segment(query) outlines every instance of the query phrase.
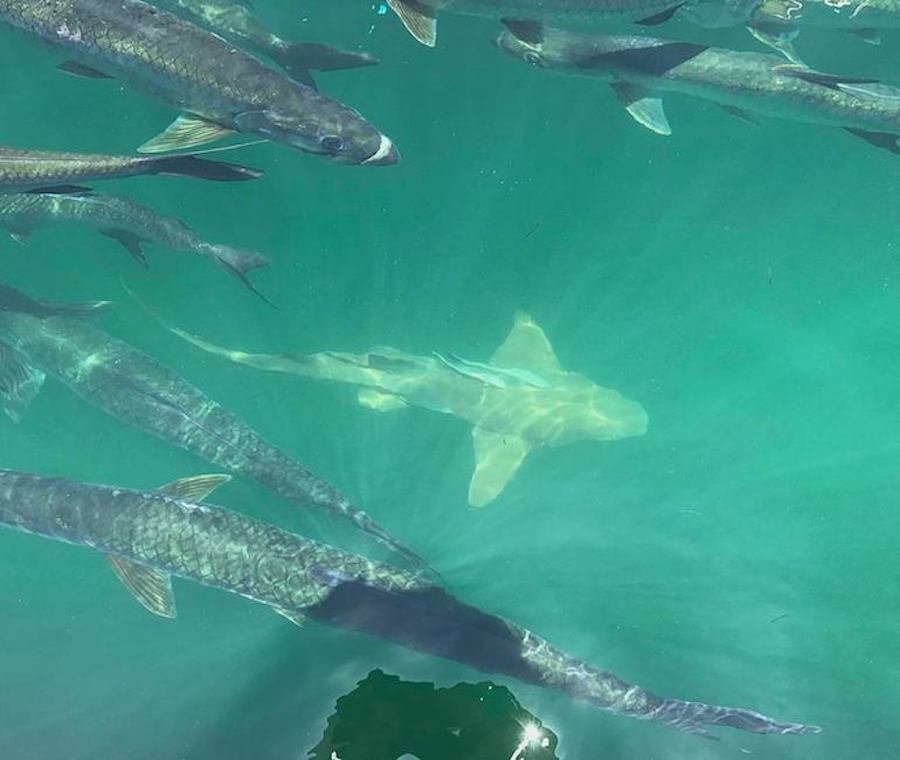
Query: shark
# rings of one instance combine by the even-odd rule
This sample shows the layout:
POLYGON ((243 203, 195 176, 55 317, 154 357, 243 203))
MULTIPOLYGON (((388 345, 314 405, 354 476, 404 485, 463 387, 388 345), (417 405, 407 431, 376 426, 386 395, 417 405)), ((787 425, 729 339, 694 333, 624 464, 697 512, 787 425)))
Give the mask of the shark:
POLYGON ((47 376, 55 378, 85 400, 114 417, 230 471, 250 479, 302 507, 321 511, 349 522, 413 564, 424 567, 424 561, 390 535, 329 482, 306 469, 290 455, 263 438, 256 430, 179 375, 153 358, 88 323, 84 317, 100 312, 110 304, 104 301, 73 305, 38 301, 9 286, 0 284, 0 409, 15 422, 20 421, 40 391, 47 376))
POLYGON ((706 728, 720 726, 758 734, 801 736, 820 732, 818 726, 779 720, 752 710, 663 697, 567 654, 526 628, 466 603, 421 576, 336 549, 227 508, 206 503, 205 498, 227 480, 229 476, 209 475, 183 479, 157 489, 118 488, 0 469, 0 526, 91 549, 103 554, 120 581, 148 611, 165 618, 177 617, 172 576, 234 593, 264 605, 298 625, 308 619, 324 625, 375 636, 425 654, 448 659, 486 673, 494 673, 561 693, 609 713, 656 723, 696 735, 711 736, 706 728))
POLYGON ((495 501, 532 451, 543 446, 560 446, 582 440, 610 441, 645 434, 649 417, 641 405, 613 390, 602 387, 583 375, 562 368, 544 331, 527 312, 518 311, 508 336, 486 363, 436 356, 418 356, 390 347, 376 347, 362 354, 329 351, 313 354, 263 354, 227 349, 171 325, 168 329, 197 347, 241 365, 267 371, 289 373, 359 386, 358 401, 362 406, 382 413, 414 406, 461 418, 471 425, 475 464, 468 491, 468 505, 479 508, 495 501))

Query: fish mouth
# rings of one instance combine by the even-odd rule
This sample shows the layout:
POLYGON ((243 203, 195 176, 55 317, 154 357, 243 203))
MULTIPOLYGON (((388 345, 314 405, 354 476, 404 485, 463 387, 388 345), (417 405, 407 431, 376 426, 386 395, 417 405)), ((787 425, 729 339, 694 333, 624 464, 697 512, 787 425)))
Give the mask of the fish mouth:
POLYGON ((393 165, 398 163, 400 159, 400 155, 393 143, 387 136, 382 134, 380 137, 380 143, 378 149, 372 155, 360 162, 363 165, 373 165, 380 166, 393 165))

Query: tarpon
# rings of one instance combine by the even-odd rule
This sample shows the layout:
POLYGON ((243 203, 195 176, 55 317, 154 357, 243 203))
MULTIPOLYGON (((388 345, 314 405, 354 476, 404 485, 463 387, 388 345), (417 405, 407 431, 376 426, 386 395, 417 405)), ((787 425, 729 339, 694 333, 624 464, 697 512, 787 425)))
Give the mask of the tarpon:
POLYGON ((640 124, 663 136, 672 133, 659 94, 665 92, 689 95, 720 104, 728 111, 751 120, 757 115, 842 128, 876 146, 900 154, 900 89, 868 79, 836 76, 786 62, 772 53, 739 52, 692 43, 668 41, 646 37, 591 35, 511 23, 498 39, 498 46, 509 55, 540 68, 596 78, 610 83, 629 114, 640 124))
POLYGON ((378 59, 368 53, 347 51, 318 43, 307 43, 287 40, 276 34, 260 21, 250 8, 237 0, 159 0, 156 5, 184 15, 217 33, 240 44, 244 44, 274 61, 294 79, 309 85, 315 85, 309 71, 330 71, 363 67, 378 64, 378 59))
POLYGON ((417 356, 389 347, 379 347, 362 354, 329 351, 315 354, 257 354, 223 348, 172 326, 168 328, 200 348, 246 366, 357 385, 360 405, 383 413, 412 405, 458 417, 472 424, 475 465, 468 492, 468 504, 482 507, 497 498, 531 451, 542 446, 558 446, 582 440, 614 440, 645 434, 649 419, 641 405, 578 374, 562 369, 543 330, 525 312, 518 312, 509 335, 484 366, 494 371, 494 375, 460 371, 431 356, 417 356), (501 382, 498 378, 511 369, 513 375, 532 375, 542 380, 538 384, 501 382), (486 376, 496 379, 495 383, 485 382, 486 376))
POLYGON ((60 225, 75 225, 91 227, 118 242, 141 263, 146 265, 142 244, 149 241, 180 251, 207 258, 240 278, 245 284, 256 292, 246 273, 268 264, 268 259, 259 253, 205 241, 178 219, 161 215, 149 207, 121 197, 91 193, 66 194, 60 193, 29 192, 23 193, 0 194, 0 228, 5 228, 21 243, 35 230, 44 227, 60 225))
MULTIPOLYGON (((297 504, 340 516, 412 561, 422 564, 420 559, 390 536, 335 488, 300 465, 287 454, 264 439, 256 431, 182 378, 150 357, 72 315, 72 307, 34 301, 13 288, 0 285, 0 342, 4 347, 0 361, 0 406, 14 421, 20 419, 48 374, 58 379, 77 394, 109 414, 234 473, 245 476, 297 504)), ((88 306, 74 305, 76 315, 90 310, 88 306)))
MULTIPOLYGON (((633 21, 642 25, 651 26, 665 22, 681 8, 694 4, 715 5, 717 15, 729 17, 729 23, 737 23, 748 15, 759 0, 386 0, 387 4, 400 19, 408 31, 422 44, 432 47, 436 45, 438 12, 447 12, 505 20, 509 19, 542 23, 550 23, 579 28, 598 22, 613 21, 633 21)), ((714 25, 721 25, 726 22, 719 20, 714 25)))
POLYGON ((23 149, 0 146, 0 192, 14 192, 60 186, 69 186, 82 182, 148 175, 172 175, 216 181, 245 181, 260 178, 263 172, 240 165, 205 159, 190 155, 156 156, 117 156, 23 149))
POLYGON ((239 132, 288 145, 303 152, 323 156, 345 163, 376 165, 397 163, 398 155, 391 141, 352 109, 262 64, 259 60, 206 29, 140 0, 0 0, 0 20, 44 41, 71 59, 62 66, 69 72, 101 77, 114 76, 180 110, 182 114, 165 132, 141 146, 141 152, 160 152, 190 148, 239 132))
POLYGON ((661 697, 567 655, 527 629, 466 604, 422 578, 313 541, 223 507, 198 503, 222 482, 222 476, 204 476, 178 481, 154 492, 114 488, 0 470, 0 524, 51 539, 89 547, 105 555, 121 581, 146 609, 164 617, 176 617, 171 575, 235 593, 268 606, 296 624, 305 619, 381 637, 414 650, 459 662, 483 672, 501 674, 529 684, 552 689, 611 713, 658 723, 693 734, 706 735, 706 727, 723 726, 759 734, 815 734, 821 730, 816 726, 777 720, 754 711, 661 697))

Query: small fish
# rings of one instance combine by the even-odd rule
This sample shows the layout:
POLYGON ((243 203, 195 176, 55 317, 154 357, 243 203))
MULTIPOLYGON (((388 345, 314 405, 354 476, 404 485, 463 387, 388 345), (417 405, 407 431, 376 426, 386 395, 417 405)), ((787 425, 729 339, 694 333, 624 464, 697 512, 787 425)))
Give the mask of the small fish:
POLYGON ((194 155, 152 156, 116 156, 21 149, 0 146, 0 192, 14 192, 59 186, 69 186, 83 182, 146 175, 170 175, 225 182, 254 180, 262 176, 262 172, 240 165, 200 158, 194 155))
POLYGON ((18 378, 18 382, 0 382, 0 409, 15 421, 21 419, 47 376, 54 377, 87 402, 118 419, 231 472, 246 477, 302 507, 310 508, 341 518, 394 551, 422 570, 426 569, 424 561, 389 535, 326 480, 315 475, 244 422, 179 375, 144 353, 90 325, 82 318, 101 310, 106 302, 68 305, 37 301, 9 286, 0 284, 0 342, 4 350, 0 362, 0 378, 18 378))
POLYGON ((103 554, 120 581, 146 610, 163 618, 177 617, 172 575, 233 593, 265 605, 298 626, 308 619, 326 625, 380 637, 410 649, 454 661, 488 673, 497 673, 563 694, 613 714, 654 722, 694 735, 708 736, 707 727, 722 726, 757 734, 808 735, 820 732, 817 726, 777 720, 755 711, 661 697, 568 655, 526 628, 467 604, 415 574, 398 570, 308 539, 236 511, 203 502, 228 476, 206 475, 179 480, 155 490, 130 490, 0 469, 0 524, 9 528, 92 549, 103 554))
POLYGON ((434 351, 432 355, 450 369, 462 375, 496 388, 505 389, 512 387, 524 385, 536 388, 549 388, 549 383, 534 372, 520 368, 510 367, 499 367, 484 363, 463 359, 452 354, 443 355, 434 351))
POLYGON ((543 29, 538 42, 532 37, 523 38, 513 24, 498 37, 498 45, 506 54, 540 68, 595 78, 609 83, 633 120, 660 135, 672 134, 659 93, 666 92, 680 93, 711 101, 738 113, 756 114, 805 123, 835 126, 875 146, 900 154, 900 89, 869 79, 833 75, 786 62, 777 55, 734 51, 699 44, 633 36, 590 35, 554 29, 543 29))
POLYGON ((378 59, 368 53, 344 51, 324 44, 297 42, 283 39, 265 26, 247 6, 235 0, 161 0, 157 5, 181 14, 215 32, 266 56, 276 63, 295 80, 311 86, 316 86, 309 71, 331 71, 371 66, 379 63, 378 59))
POLYGON ((178 109, 182 114, 161 134, 143 144, 138 152, 159 153, 192 149, 238 132, 344 163, 370 166, 396 164, 400 157, 391 140, 368 123, 358 112, 271 68, 219 36, 180 17, 138 0, 0 0, 0 20, 45 42, 70 59, 60 67, 71 74, 96 78, 117 78, 178 109))
POLYGON ((269 259, 257 253, 205 241, 179 220, 159 214, 149 207, 121 197, 89 193, 78 194, 31 192, 0 194, 0 227, 7 229, 21 243, 37 229, 50 226, 71 224, 91 227, 121 244, 140 264, 147 265, 142 243, 152 241, 172 249, 197 255, 210 259, 241 279, 249 288, 254 289, 247 277, 248 272, 267 265, 269 259))

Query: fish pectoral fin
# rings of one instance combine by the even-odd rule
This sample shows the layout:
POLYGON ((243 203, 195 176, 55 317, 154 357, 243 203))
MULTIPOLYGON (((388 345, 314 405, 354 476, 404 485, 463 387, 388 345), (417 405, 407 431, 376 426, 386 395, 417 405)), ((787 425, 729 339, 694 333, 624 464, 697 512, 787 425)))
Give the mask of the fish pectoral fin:
POLYGON ((621 82, 611 85, 617 96, 631 117, 638 123, 657 134, 668 136, 672 131, 667 118, 661 98, 651 96, 648 92, 639 86, 627 83, 621 82))
POLYGON ((799 33, 798 29, 790 25, 758 23, 748 25, 747 29, 752 36, 760 42, 783 56, 793 64, 804 65, 796 52, 793 43, 799 33))
POLYGON ((387 4, 396 14, 413 37, 422 44, 431 47, 436 45, 437 24, 435 11, 416 0, 387 0, 387 4))
POLYGON ((498 434, 476 427, 472 430, 475 458, 475 469, 469 485, 468 502, 470 506, 479 507, 484 506, 494 500, 502 491, 518 469, 532 448, 530 444, 519 436, 498 434))
POLYGON ((889 133, 874 132, 853 128, 846 127, 845 131, 867 142, 872 145, 889 151, 896 154, 900 154, 900 136, 889 133))
POLYGON ((675 14, 686 2, 681 2, 660 12, 635 22, 637 24, 643 26, 655 26, 664 23, 672 18, 675 14))
POLYGON ((120 243, 129 253, 132 257, 138 261, 144 268, 148 268, 148 263, 141 244, 146 240, 138 235, 128 230, 113 228, 103 228, 98 231, 104 235, 120 243))
POLYGON ((301 612, 293 611, 278 607, 273 607, 274 611, 286 619, 298 626, 302 627, 306 621, 306 616, 301 612))
POLYGON ((113 79, 114 77, 99 70, 76 61, 67 60, 56 66, 59 70, 71 75, 91 79, 113 79))
POLYGON ((667 43, 617 50, 611 52, 588 55, 578 60, 578 67, 585 70, 615 68, 655 77, 661 77, 678 66, 698 56, 710 48, 706 45, 686 42, 667 42, 667 43))
POLYGON ((544 25, 537 21, 505 18, 500 21, 510 32, 514 37, 520 41, 529 45, 535 46, 542 45, 544 38, 544 25))
POLYGON ((160 134, 145 143, 138 148, 138 153, 160 153, 185 149, 208 144, 234 133, 234 130, 225 127, 192 114, 182 114, 160 134))
POLYGON ((46 376, 43 372, 30 365, 24 356, 4 343, 0 343, 0 405, 5 413, 13 422, 17 423, 21 420, 31 403, 40 391, 46 376))
POLYGON ((408 406, 407 402, 398 396, 371 388, 361 388, 358 392, 358 403, 362 406, 380 412, 387 412, 402 409, 408 406))
POLYGON ((156 489, 156 493, 175 499, 195 503, 200 503, 219 487, 232 479, 230 475, 224 474, 205 474, 197 476, 180 479, 156 489))
POLYGON ((177 614, 174 596, 171 584, 171 576, 167 573, 149 566, 134 562, 115 555, 107 555, 106 559, 118 578, 132 594, 142 606, 152 613, 162 617, 175 618, 177 614))

